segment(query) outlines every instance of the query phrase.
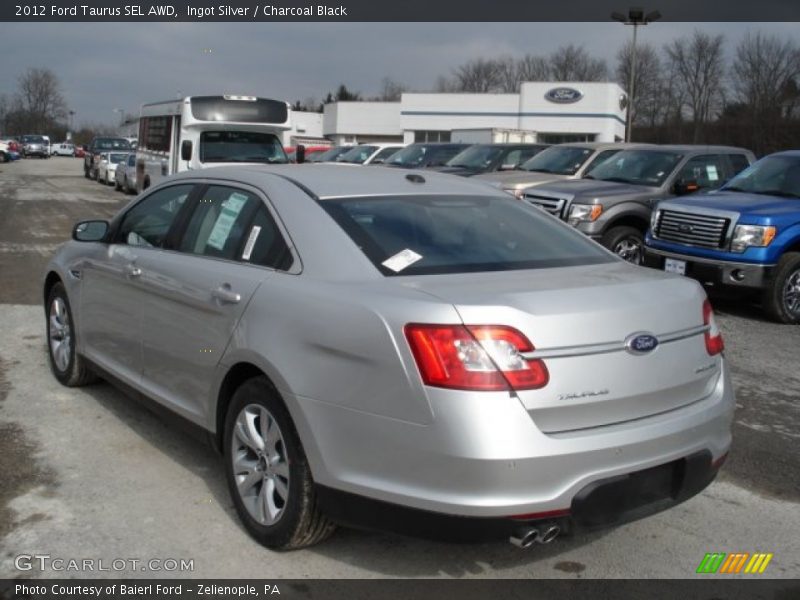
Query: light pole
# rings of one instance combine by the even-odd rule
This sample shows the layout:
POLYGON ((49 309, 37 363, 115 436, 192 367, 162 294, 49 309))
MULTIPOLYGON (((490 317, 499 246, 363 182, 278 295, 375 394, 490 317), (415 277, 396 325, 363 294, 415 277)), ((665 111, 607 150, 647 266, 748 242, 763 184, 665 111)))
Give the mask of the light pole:
POLYGON ((625 138, 626 142, 631 142, 632 124, 632 117, 634 105, 636 58, 637 27, 641 25, 646 25, 659 19, 661 15, 659 11, 653 11, 645 15, 644 10, 640 7, 631 7, 628 12, 627 16, 621 13, 615 12, 611 13, 611 19, 633 27, 633 38, 631 51, 629 81, 628 84, 628 99, 626 115, 626 125, 625 138))
POLYGON ((68 132, 69 134, 68 139, 72 139, 72 127, 73 119, 75 112, 76 111, 70 110, 68 112, 68 132))

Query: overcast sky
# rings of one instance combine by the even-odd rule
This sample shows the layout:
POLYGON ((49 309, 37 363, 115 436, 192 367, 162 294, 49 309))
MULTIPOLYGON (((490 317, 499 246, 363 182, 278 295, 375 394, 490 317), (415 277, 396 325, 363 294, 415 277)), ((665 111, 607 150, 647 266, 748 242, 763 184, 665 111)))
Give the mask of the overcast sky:
MULTIPOLYGON (((113 111, 118 107, 136 115, 142 103, 195 94, 229 93, 265 96, 292 101, 312 96, 320 100, 341 83, 366 96, 380 92, 382 78, 387 76, 420 92, 431 89, 438 75, 451 73, 453 68, 469 60, 503 55, 546 54, 567 43, 583 45, 593 56, 605 58, 613 69, 617 50, 631 35, 631 29, 616 22, 600 23, 138 23, 32 23, 0 25, 0 35, 5 51, 0 66, 0 94, 15 93, 17 77, 28 67, 48 67, 58 75, 69 107, 76 112, 74 123, 114 123, 118 117, 113 111)), ((697 29, 725 35, 728 55, 747 30, 797 37, 798 23, 683 23, 659 22, 640 29, 639 40, 659 45, 697 29)))

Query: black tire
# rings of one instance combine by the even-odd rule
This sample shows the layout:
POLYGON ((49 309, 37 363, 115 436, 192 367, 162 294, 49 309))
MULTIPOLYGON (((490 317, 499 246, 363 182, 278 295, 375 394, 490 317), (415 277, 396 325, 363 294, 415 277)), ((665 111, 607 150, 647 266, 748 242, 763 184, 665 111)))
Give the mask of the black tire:
POLYGON ((0 152, 0 163, 5 163, 9 160, 5 152, 0 152))
POLYGON ((46 320, 46 333, 48 354, 51 370, 58 381, 67 387, 77 387, 86 385, 96 380, 96 375, 89 370, 81 356, 76 353, 76 335, 70 305, 63 284, 59 282, 53 286, 48 296, 48 301, 45 308, 46 320), (65 364, 59 365, 57 360, 54 356, 54 340, 52 336, 57 334, 55 328, 51 326, 51 319, 54 309, 54 304, 59 299, 63 304, 63 312, 66 316, 68 327, 68 339, 63 340, 69 350, 69 357, 65 364))
POLYGON ((84 162, 84 177, 88 179, 90 179, 90 173, 89 169, 84 162))
MULTIPOLYGON (((238 388, 232 397, 225 422, 224 437, 224 447, 226 479, 237 513, 250 535, 264 546, 278 550, 292 550, 314 545, 326 539, 334 532, 336 527, 318 508, 312 475, 298 435, 288 411, 274 388, 265 377, 257 377, 247 381, 238 388), (245 505, 237 484, 233 463, 234 451, 233 444, 237 445, 237 457, 242 453, 255 455, 234 431, 239 417, 246 409, 264 407, 277 426, 280 440, 276 446, 276 455, 281 455, 288 473, 288 492, 280 514, 273 524, 267 525, 254 518, 245 505)), ((262 464, 261 459, 253 458, 253 464, 262 464)), ((250 502, 260 504, 259 496, 250 502)), ((257 428, 261 429, 261 420, 259 416, 257 428)), ((259 485, 253 484, 252 491, 259 485)))
POLYGON ((625 260, 634 264, 639 265, 643 264, 643 257, 644 235, 640 230, 629 226, 618 226, 612 228, 603 235, 601 239, 601 244, 625 260))
POLYGON ((762 300, 764 310, 769 317, 778 322, 788 324, 800 324, 800 252, 789 252, 782 256, 775 268, 764 292, 762 300))
POLYGON ((115 191, 121 191, 122 189, 122 187, 116 178, 116 176, 114 182, 114 187, 115 191))

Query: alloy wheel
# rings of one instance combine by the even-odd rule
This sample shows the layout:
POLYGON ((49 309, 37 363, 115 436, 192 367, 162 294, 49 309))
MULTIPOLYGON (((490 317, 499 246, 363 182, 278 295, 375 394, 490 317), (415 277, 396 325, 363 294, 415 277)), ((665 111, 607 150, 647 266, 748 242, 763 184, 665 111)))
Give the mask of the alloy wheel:
POLYGON ((787 277, 783 287, 783 294, 782 294, 784 306, 787 312, 794 317, 800 316, 800 269, 797 269, 787 277))
POLYGON ((616 244, 613 250, 615 253, 625 260, 633 264, 640 265, 642 261, 642 251, 641 244, 638 240, 631 238, 624 238, 616 244))
POLYGON ((289 494, 289 466, 285 442, 279 425, 269 410, 259 404, 250 404, 240 411, 236 419, 232 439, 231 458, 237 491, 250 516, 262 525, 273 525, 280 520, 286 506, 289 494))
POLYGON ((52 301, 49 314, 49 342, 51 355, 54 363, 59 371, 66 371, 69 365, 71 357, 71 326, 67 309, 64 300, 60 297, 55 297, 52 301))

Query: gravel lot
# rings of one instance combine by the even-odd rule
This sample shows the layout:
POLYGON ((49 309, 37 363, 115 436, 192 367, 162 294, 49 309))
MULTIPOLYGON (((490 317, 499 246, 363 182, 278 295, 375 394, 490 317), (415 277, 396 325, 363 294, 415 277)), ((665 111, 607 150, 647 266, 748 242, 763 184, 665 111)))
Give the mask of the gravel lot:
POLYGON ((135 577, 158 576, 303 578, 308 577, 482 577, 525 578, 692 577, 705 552, 773 552, 767 575, 795 579, 800 573, 800 328, 764 322, 755 306, 732 302, 716 303, 737 390, 737 410, 732 453, 718 481, 699 496, 666 513, 602 533, 558 540, 523 552, 507 544, 449 545, 344 529, 322 546, 289 554, 274 553, 255 544, 240 527, 224 484, 221 461, 210 449, 170 426, 105 383, 78 390, 61 387, 49 373, 44 338, 44 320, 40 302, 40 274, 49 256, 68 236, 73 222, 82 218, 107 218, 130 198, 83 178, 81 160, 62 157, 0 165, 0 435, 0 577, 117 576, 135 577), (150 572, 128 566, 122 571, 70 573, 49 570, 20 572, 13 565, 19 554, 47 554, 54 558, 111 560, 193 559, 192 572, 150 572))

